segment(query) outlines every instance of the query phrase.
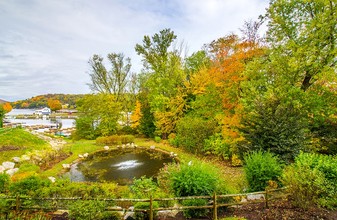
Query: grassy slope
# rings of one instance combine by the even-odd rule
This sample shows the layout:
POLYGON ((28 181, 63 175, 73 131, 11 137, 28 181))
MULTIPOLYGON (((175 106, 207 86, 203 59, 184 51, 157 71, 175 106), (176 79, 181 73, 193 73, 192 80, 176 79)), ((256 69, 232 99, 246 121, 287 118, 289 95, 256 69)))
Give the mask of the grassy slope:
POLYGON ((36 150, 40 150, 45 148, 49 148, 49 144, 45 141, 24 130, 25 129, 15 128, 12 128, 8 129, 0 129, 0 163, 12 159, 12 157, 20 156, 30 151, 36 150), (16 150, 11 150, 11 149, 15 149, 16 150))

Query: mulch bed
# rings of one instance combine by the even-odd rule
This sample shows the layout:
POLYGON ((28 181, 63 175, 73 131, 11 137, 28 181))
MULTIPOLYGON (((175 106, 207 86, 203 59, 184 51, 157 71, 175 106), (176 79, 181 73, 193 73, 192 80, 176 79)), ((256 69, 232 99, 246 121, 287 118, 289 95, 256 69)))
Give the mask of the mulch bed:
POLYGON ((221 214, 221 217, 242 217, 249 220, 337 220, 337 210, 329 210, 322 208, 313 207, 306 210, 299 208, 294 207, 288 200, 279 200, 270 203, 269 208, 265 208, 264 203, 252 204, 243 205, 239 207, 234 208, 229 208, 221 214))
POLYGON ((0 147, 0 152, 5 151, 10 151, 23 149, 23 147, 13 146, 4 146, 0 147))

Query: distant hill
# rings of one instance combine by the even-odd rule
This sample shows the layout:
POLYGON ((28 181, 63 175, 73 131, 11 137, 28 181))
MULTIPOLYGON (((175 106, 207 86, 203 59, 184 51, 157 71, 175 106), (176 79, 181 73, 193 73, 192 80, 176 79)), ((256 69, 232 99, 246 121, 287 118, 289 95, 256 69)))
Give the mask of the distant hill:
POLYGON ((76 108, 76 103, 79 99, 83 97, 85 95, 79 94, 75 94, 77 95, 71 94, 48 94, 44 95, 41 95, 33 97, 28 99, 15 101, 16 102, 11 102, 12 107, 17 109, 26 108, 34 109, 46 107, 49 105, 47 103, 49 99, 58 100, 60 101, 62 105, 66 105, 71 109, 76 108))
POLYGON ((3 104, 9 102, 1 99, 0 99, 0 104, 3 104))

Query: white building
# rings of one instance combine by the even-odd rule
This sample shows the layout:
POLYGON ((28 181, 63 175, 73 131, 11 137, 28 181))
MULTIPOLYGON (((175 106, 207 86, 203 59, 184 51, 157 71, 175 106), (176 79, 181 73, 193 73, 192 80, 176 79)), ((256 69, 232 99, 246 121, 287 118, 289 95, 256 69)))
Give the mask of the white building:
POLYGON ((35 114, 42 115, 50 115, 51 113, 51 109, 46 107, 42 109, 35 110, 35 114))

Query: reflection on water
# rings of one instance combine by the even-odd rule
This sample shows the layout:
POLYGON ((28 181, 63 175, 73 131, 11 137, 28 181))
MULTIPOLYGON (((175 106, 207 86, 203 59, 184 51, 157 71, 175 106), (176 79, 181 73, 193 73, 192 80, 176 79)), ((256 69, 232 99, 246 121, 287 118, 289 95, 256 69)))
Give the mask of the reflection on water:
POLYGON ((122 185, 131 183, 134 178, 139 178, 143 176, 151 177, 155 177, 159 170, 163 167, 165 163, 170 163, 175 161, 168 155, 151 149, 150 151, 142 149, 133 150, 129 149, 124 149, 124 150, 105 152, 100 152, 77 164, 72 166, 68 174, 70 177, 71 181, 81 182, 84 181, 114 181, 122 185))

